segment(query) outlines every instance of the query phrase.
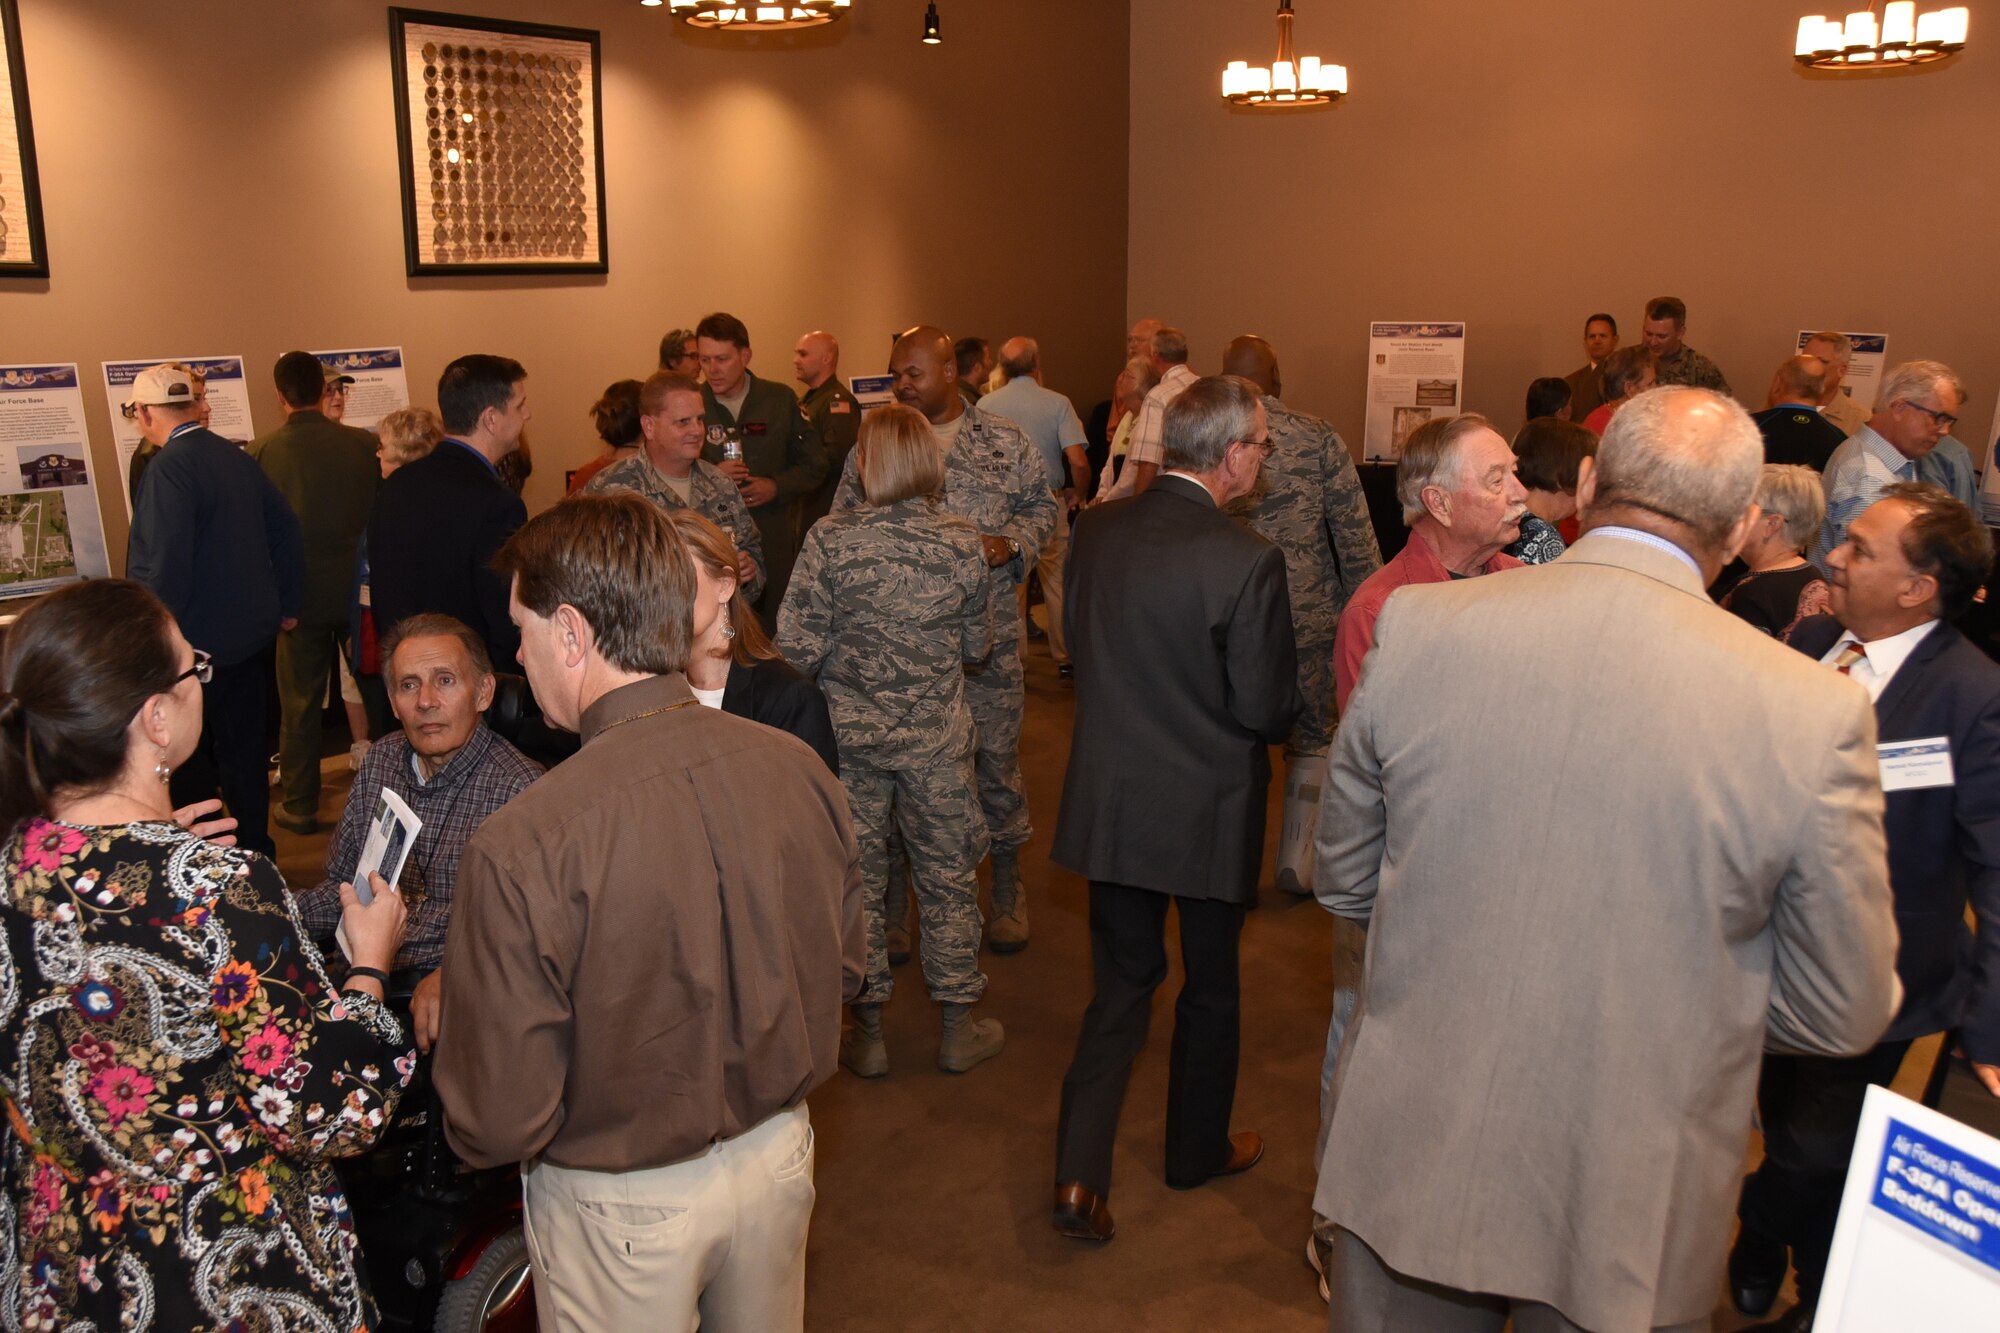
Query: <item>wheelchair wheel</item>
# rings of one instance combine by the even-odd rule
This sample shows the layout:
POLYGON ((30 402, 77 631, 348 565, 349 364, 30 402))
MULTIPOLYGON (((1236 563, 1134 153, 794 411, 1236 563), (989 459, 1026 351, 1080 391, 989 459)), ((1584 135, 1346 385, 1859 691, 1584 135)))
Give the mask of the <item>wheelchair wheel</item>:
POLYGON ((535 1305, 531 1282, 532 1273, 524 1232, 518 1226, 495 1237, 466 1276, 447 1285, 440 1298, 433 1329, 435 1333, 532 1333, 537 1328, 535 1305))

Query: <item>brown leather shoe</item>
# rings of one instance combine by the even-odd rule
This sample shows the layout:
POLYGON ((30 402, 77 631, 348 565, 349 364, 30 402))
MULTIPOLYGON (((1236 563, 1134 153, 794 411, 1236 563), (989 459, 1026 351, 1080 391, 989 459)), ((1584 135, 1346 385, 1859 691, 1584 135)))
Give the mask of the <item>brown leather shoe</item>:
POLYGON ((1230 1134, 1231 1153, 1226 1163, 1214 1174, 1222 1176, 1240 1173, 1249 1169, 1260 1160, 1264 1150, 1264 1141, 1259 1133, 1252 1131, 1241 1131, 1230 1134))
POLYGON ((1111 1239, 1116 1228, 1103 1197, 1077 1183, 1057 1183, 1051 1222, 1055 1230, 1064 1236, 1101 1242, 1111 1239))

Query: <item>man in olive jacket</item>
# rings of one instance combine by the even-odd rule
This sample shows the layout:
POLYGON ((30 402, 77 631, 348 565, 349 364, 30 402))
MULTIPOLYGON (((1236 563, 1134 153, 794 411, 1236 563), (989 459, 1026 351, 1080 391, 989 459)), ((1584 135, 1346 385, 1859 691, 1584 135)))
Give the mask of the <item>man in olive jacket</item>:
POLYGON ((767 582, 755 606, 767 628, 774 625, 801 541, 801 508, 826 476, 830 466, 818 435, 804 417, 797 398, 781 383, 762 380, 749 372, 751 352, 747 327, 733 315, 715 312, 698 323, 696 332, 709 439, 702 456, 736 483, 758 529, 766 561, 767 582), (742 459, 725 459, 716 428, 741 430, 742 459))
POLYGON ((273 370, 277 391, 287 416, 283 425, 251 444, 250 451, 299 519, 304 545, 304 568, 298 625, 278 635, 277 680, 281 711, 280 767, 283 805, 272 816, 283 827, 302 834, 316 832, 319 795, 322 705, 348 630, 360 538, 368 520, 380 475, 374 435, 327 419, 319 407, 326 377, 316 356, 296 350, 281 357, 273 370))

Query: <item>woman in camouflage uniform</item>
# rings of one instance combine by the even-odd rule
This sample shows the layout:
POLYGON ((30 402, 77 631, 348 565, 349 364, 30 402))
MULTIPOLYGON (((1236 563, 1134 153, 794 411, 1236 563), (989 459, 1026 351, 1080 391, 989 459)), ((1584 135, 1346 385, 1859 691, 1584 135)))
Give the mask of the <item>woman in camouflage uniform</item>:
POLYGON ((778 647, 795 667, 817 677, 833 714, 843 784, 849 795, 867 894, 868 978, 852 1010, 855 1025, 843 1036, 841 1062, 863 1078, 886 1074, 888 1062, 880 1009, 892 992, 884 914, 889 824, 893 816, 905 844, 913 873, 926 984, 944 1009, 939 1067, 961 1073, 999 1052, 1005 1037, 998 1021, 969 1017, 987 982, 978 965, 981 930, 976 869, 988 842, 974 775, 975 727, 964 689, 964 666, 985 661, 994 641, 986 561, 978 531, 969 521, 941 512, 944 463, 928 423, 913 409, 893 404, 871 411, 862 421, 855 456, 866 506, 832 514, 809 531, 779 615, 778 647))

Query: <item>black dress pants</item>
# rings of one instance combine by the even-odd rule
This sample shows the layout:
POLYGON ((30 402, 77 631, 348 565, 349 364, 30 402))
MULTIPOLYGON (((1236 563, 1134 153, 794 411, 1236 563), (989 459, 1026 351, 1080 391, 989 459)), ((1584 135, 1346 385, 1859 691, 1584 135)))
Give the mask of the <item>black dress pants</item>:
POLYGON ((1152 995, 1166 977, 1165 920, 1170 901, 1178 908, 1185 980, 1176 1002, 1166 1120, 1165 1175, 1170 1187, 1198 1186, 1226 1164, 1230 1151, 1229 1126, 1239 1059, 1238 942, 1244 909, 1241 904, 1190 898, 1100 881, 1090 882, 1090 912, 1094 991, 1063 1086, 1058 1135, 1057 1182, 1078 1183, 1100 1195, 1108 1195, 1117 1124, 1132 1065, 1146 1041, 1152 995))
POLYGON ((1767 1055, 1763 1062, 1757 1099, 1765 1143, 1765 1158, 1743 1185, 1738 1212, 1746 1230, 1790 1246, 1801 1299, 1817 1299, 1824 1275, 1867 1087, 1892 1083, 1912 1043, 1908 1039, 1883 1043, 1858 1057, 1836 1058, 1767 1055))
POLYGON ((220 795, 230 815, 238 819, 237 845, 273 857, 276 849, 268 831, 269 788, 266 740, 267 703, 272 666, 268 651, 238 663, 214 665, 211 680, 203 687, 203 731, 195 751, 173 776, 169 791, 176 808, 220 795))

